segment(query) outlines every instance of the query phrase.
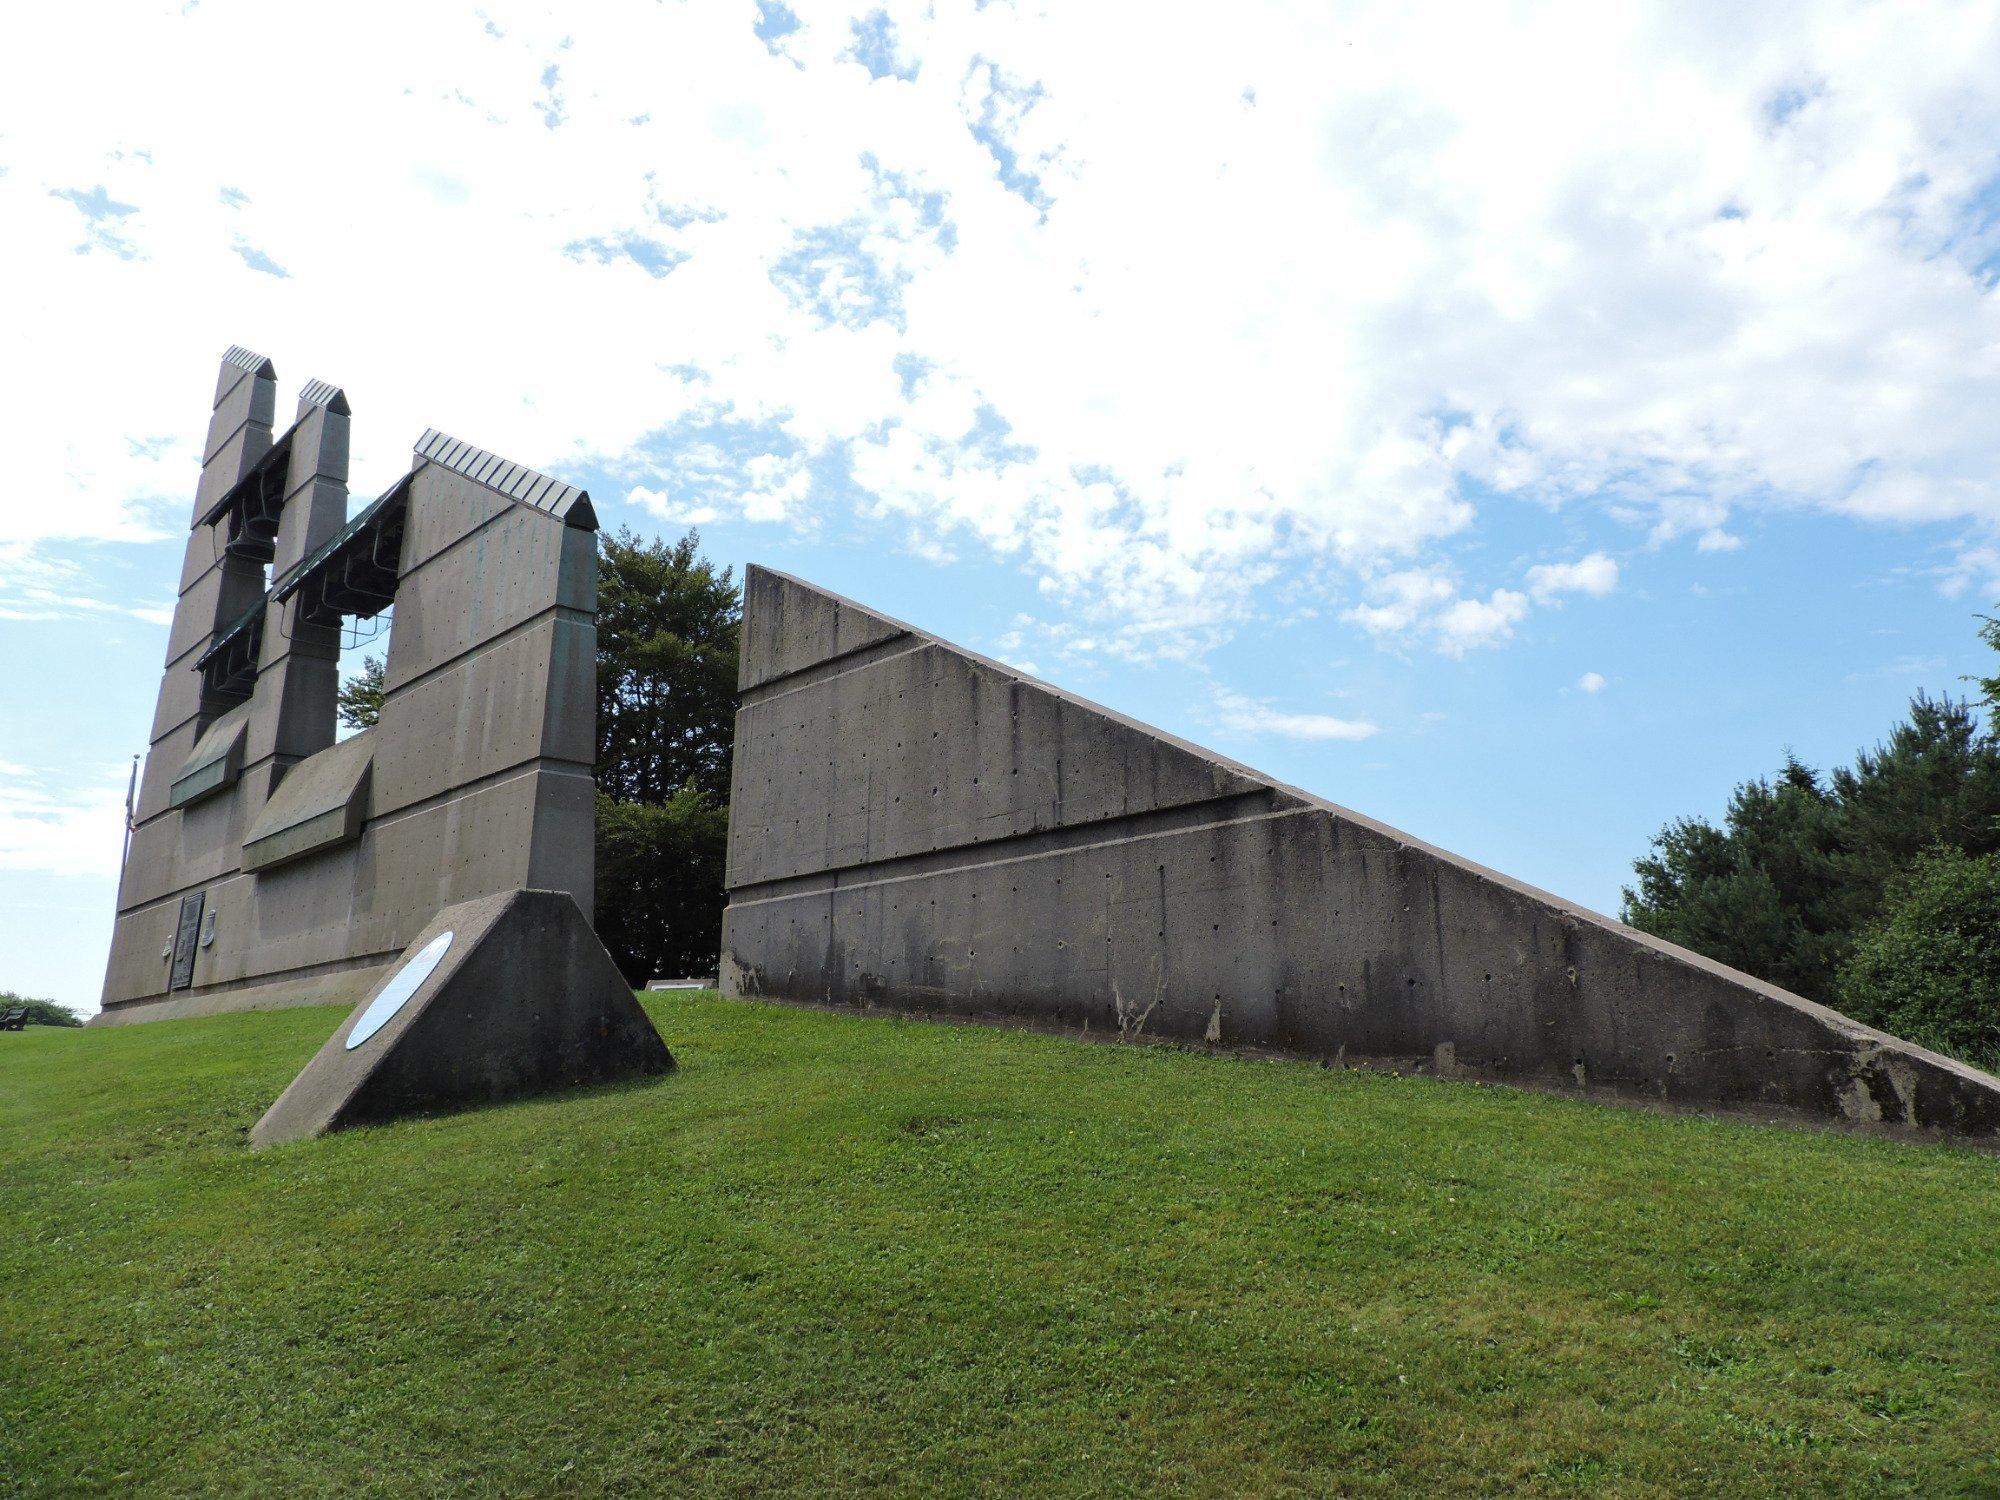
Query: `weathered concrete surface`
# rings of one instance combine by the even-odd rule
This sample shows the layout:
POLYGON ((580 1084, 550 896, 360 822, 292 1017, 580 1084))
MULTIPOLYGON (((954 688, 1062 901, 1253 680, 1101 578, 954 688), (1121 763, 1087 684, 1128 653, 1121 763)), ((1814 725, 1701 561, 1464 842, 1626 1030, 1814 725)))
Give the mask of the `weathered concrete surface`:
POLYGON ((1691 1105, 1751 1109, 1987 1138, 2000 1135, 2000 1081, 1498 874, 782 574, 748 569, 721 978, 726 993, 952 1013, 1233 1045, 1691 1105))
POLYGON ((250 824, 243 838, 243 863, 246 870, 258 870, 359 838, 366 820, 375 738, 364 733, 312 755, 292 768, 250 824))
POLYGON ((403 1116, 669 1071, 674 1060, 576 903, 566 892, 518 891, 463 902, 439 912, 255 1126, 251 1143, 260 1147, 403 1116), (445 932, 453 936, 442 961, 382 1027, 350 1050, 347 1039, 397 971, 445 932))
POLYGON ((433 431, 417 441, 411 470, 350 526, 346 516, 350 410, 340 390, 315 380, 302 392, 293 426, 272 434, 276 374, 263 356, 234 348, 223 362, 129 855, 123 872, 100 1021, 106 1024, 242 1008, 317 1003, 352 992, 394 958, 443 905, 525 887, 568 891, 588 916, 593 897, 596 521, 585 492, 433 431), (394 605, 380 723, 360 736, 334 743, 340 622, 394 605), (183 899, 202 898, 205 937, 177 986, 171 944, 183 899))

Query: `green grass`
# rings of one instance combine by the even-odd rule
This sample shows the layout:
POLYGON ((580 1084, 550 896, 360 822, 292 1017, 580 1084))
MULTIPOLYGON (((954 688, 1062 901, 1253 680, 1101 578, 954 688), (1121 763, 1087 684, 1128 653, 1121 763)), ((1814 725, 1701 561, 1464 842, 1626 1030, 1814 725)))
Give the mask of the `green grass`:
POLYGON ((0 1038, 0 1491, 284 1494, 888 1492, 906 1494, 1328 1493, 2000 1493, 2000 1162, 1966 1152, 1595 1107, 1526 1093, 1009 1032, 735 1004, 699 996, 651 1001, 682 1069, 665 1080, 378 1128, 253 1155, 246 1131, 337 1021, 329 1009, 0 1038))

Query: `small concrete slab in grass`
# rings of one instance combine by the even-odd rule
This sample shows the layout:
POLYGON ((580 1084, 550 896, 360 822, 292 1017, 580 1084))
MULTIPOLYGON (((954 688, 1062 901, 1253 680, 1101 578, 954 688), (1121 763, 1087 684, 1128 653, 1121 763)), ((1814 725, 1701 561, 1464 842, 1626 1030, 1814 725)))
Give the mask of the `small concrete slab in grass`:
POLYGON ((670 1071, 675 1061, 571 895, 564 891, 512 891, 460 903, 441 910, 382 981, 375 985, 252 1130, 252 1145, 262 1147, 401 1116, 670 1071))

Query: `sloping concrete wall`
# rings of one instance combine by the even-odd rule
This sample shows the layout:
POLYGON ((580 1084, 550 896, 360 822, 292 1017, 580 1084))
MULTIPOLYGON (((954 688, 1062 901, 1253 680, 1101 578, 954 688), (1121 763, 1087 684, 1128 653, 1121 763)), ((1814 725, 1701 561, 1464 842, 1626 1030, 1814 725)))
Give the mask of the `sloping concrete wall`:
POLYGON ((1491 871, 780 573, 748 569, 722 963, 726 992, 1053 1024, 1121 1036, 1179 1038, 1693 1105, 1751 1108, 1981 1137, 2000 1135, 2000 1081, 1491 871))
POLYGON ((446 904, 527 888, 569 893, 587 917, 593 900, 596 522, 584 492, 432 431, 418 441, 411 469, 372 510, 378 532, 354 531, 346 514, 349 406, 342 392, 319 381, 306 387, 295 426, 272 436, 276 372, 263 356, 237 348, 224 360, 134 832, 122 879, 103 998, 105 1022, 354 998, 446 904), (394 593, 381 721, 364 735, 334 743, 340 610, 317 590, 285 591, 321 569, 394 593), (197 663, 254 609, 263 611, 252 688, 218 689, 197 663), (200 933, 191 950, 177 939, 186 912, 200 933), (337 548, 380 536, 353 564, 337 548))

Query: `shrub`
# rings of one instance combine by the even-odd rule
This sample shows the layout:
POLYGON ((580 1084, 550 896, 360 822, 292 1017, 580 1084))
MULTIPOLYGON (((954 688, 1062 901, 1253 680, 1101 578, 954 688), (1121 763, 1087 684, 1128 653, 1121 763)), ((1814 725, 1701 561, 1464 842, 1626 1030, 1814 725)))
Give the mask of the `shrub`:
POLYGON ((1837 978, 1838 997, 1847 1014, 1924 1046, 1991 1068, 2000 1062, 2000 857, 1940 849, 1921 857, 1893 889, 1877 921, 1862 933, 1837 978))
POLYGON ((77 1027, 83 1024, 81 1017, 70 1008, 45 999, 35 999, 0 990, 0 1014, 20 1004, 27 1007, 27 1024, 67 1027, 77 1027))

